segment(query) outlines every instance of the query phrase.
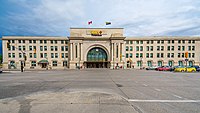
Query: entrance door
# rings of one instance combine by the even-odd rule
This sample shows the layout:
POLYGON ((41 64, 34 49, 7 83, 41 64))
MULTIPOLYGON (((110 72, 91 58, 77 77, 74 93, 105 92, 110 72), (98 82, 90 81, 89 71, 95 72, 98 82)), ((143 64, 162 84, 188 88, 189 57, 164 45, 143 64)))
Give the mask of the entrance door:
POLYGON ((47 67, 47 63, 42 63, 41 66, 42 64, 42 68, 46 68, 47 67))
POLYGON ((108 64, 109 62, 107 61, 108 59, 106 51, 101 48, 97 47, 92 48, 88 53, 87 56, 87 62, 85 62, 86 67, 89 68, 108 68, 108 64))

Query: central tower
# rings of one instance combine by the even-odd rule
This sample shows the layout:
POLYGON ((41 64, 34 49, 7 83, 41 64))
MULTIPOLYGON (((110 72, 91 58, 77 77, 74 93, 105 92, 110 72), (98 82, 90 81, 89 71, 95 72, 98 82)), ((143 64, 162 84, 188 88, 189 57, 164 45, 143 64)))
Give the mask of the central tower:
POLYGON ((77 67, 84 68, 114 68, 117 66, 125 66, 125 46, 124 41, 125 37, 123 37, 123 28, 70 28, 70 35, 69 39, 70 45, 69 53, 70 53, 69 61, 69 65, 70 69, 76 69, 77 67))

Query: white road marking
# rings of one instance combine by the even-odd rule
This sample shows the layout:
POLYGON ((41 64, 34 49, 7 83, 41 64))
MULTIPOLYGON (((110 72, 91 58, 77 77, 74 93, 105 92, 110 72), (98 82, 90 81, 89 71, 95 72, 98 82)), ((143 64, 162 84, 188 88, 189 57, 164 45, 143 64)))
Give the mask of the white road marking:
POLYGON ((146 102, 153 103, 151 102, 158 103, 200 103, 200 100, 146 100, 132 99, 128 99, 129 102, 146 102))
POLYGON ((149 86, 147 84, 143 84, 145 86, 149 86))
POLYGON ((173 94, 173 96, 174 96, 181 99, 183 97, 173 94))
POLYGON ((155 90, 160 92, 162 90, 160 89, 155 88, 155 90))

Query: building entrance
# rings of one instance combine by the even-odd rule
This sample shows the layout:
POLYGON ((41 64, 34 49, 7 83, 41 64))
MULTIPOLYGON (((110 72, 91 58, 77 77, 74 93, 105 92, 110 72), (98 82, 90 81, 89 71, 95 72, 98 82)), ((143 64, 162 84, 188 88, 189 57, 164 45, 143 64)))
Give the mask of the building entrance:
POLYGON ((109 68, 110 61, 109 63, 108 59, 107 54, 102 48, 96 47, 94 48, 93 48, 88 52, 87 56, 87 60, 84 64, 86 68, 109 68))

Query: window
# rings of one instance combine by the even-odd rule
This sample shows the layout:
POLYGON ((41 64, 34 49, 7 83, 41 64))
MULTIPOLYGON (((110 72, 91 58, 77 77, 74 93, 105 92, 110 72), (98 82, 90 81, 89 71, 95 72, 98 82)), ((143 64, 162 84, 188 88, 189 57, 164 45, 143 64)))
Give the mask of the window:
POLYGON ((139 51, 139 46, 136 46, 136 51, 139 51))
POLYGON ((131 45, 130 47, 130 51, 133 51, 133 47, 131 45))
POLYGON ((191 46, 188 46, 188 51, 191 51, 191 46))
POLYGON ((20 45, 19 47, 18 45, 18 49, 21 51, 22 50, 20 45))
POLYGON ((150 41, 147 41, 147 43, 148 45, 150 41))
POLYGON ((11 53, 8 53, 8 58, 11 58, 11 53))
POLYGON ((12 58, 15 58, 15 53, 12 53, 12 58))
POLYGON ((170 44, 170 42, 172 41, 168 40, 168 44, 170 44))
POLYGON ((65 46, 65 51, 68 51, 68 46, 65 46))
POLYGON ((29 43, 32 43, 32 40, 29 40, 29 43))
POLYGON ((18 40, 18 43, 21 43, 21 40, 18 40))
POLYGON ((140 41, 140 44, 143 44, 143 41, 140 41))
POLYGON ((33 49, 36 50, 36 46, 33 46, 33 49))
POLYGON ((171 58, 174 58, 174 53, 171 53, 171 58))
POLYGON ((170 53, 167 53, 167 57, 170 58, 170 53))
POLYGON ((126 41, 126 44, 129 44, 129 41, 126 41))
POLYGON ((182 51, 185 51, 185 46, 182 46, 182 51))
POLYGON ((36 43, 36 40, 33 40, 33 43, 36 43))
POLYGON ((23 41, 24 44, 25 42, 25 40, 21 40, 23 41))
POLYGON ((178 58, 180 58, 180 53, 178 53, 178 58))
POLYGON ((129 58, 129 54, 127 52, 126 54, 126 58, 129 58))
POLYGON ((146 49, 146 51, 149 51, 149 46, 147 46, 146 49))
POLYGON ((57 44, 57 40, 53 41, 56 43, 54 44, 57 44))
POLYGON ((153 53, 150 53, 150 58, 153 58, 153 53))
POLYGON ((44 51, 47 51, 47 46, 44 46, 44 51))
POLYGON ((181 46, 178 46, 178 50, 180 51, 181 50, 181 46))
POLYGON ((160 46, 157 46, 157 51, 160 51, 160 46))
POLYGON ((179 45, 181 42, 181 40, 178 40, 179 45))
POLYGON ((67 67, 67 61, 63 61, 63 67, 67 67))
POLYGON ((182 53, 182 57, 183 59, 185 55, 183 54, 185 53, 182 53))
POLYGON ((160 44, 160 40, 158 40, 157 43, 160 44))
POLYGON ((44 40, 44 44, 47 44, 47 40, 44 40))
POLYGON ((191 58, 191 53, 188 53, 188 57, 191 58))
POLYGON ((153 42, 155 41, 151 40, 151 44, 153 44, 153 42))
POLYGON ((57 61, 53 61, 52 64, 52 66, 55 66, 53 67, 57 66, 57 61))
POLYGON ((132 53, 130 53, 130 58, 132 58, 132 53))
POLYGON ((47 53, 44 53, 44 58, 47 58, 47 53))
POLYGON ((143 58, 143 53, 140 53, 140 58, 143 58))
POLYGON ((185 43, 185 40, 182 40, 182 43, 185 43))
POLYGON ((51 47, 51 51, 54 51, 54 47, 52 45, 51 47))
POLYGON ((195 50, 195 46, 192 46, 192 50, 194 51, 195 50))
POLYGON ((188 43, 191 43, 191 40, 188 40, 188 43))
POLYGON ((161 40, 161 43, 164 44, 164 40, 161 40))
POLYGON ((126 47, 126 51, 129 51, 129 47, 127 45, 126 47))
POLYGON ((192 43, 195 43, 195 40, 193 40, 192 43))
POLYGON ((26 49, 24 45, 23 47, 23 51, 27 50, 26 49))
POLYGON ((170 51, 170 46, 169 47, 168 45, 167 50, 170 51))
POLYGON ((58 58, 58 53, 55 53, 55 58, 58 58))
POLYGON ((140 46, 140 51, 143 51, 143 46, 140 46))
POLYGON ((61 44, 64 44, 64 40, 61 40, 61 44))
POLYGON ((133 41, 130 41, 130 44, 133 44, 133 41))
POLYGON ((58 49, 56 45, 55 47, 55 51, 58 51, 58 49))
POLYGON ((157 58, 160 58, 160 53, 157 53, 157 58))
POLYGON ((161 51, 164 51, 164 46, 161 46, 161 51))
POLYGON ((30 54, 29 52, 29 58, 32 58, 33 57, 31 52, 30 54))
POLYGON ((78 54, 78 48, 76 44, 75 47, 75 55, 76 59, 78 56, 77 52, 78 54))
POLYGON ((43 51, 43 46, 40 46, 40 51, 43 51))
POLYGON ((61 46, 61 51, 64 51, 64 46, 61 46))
POLYGON ((32 51, 33 50, 32 46, 29 46, 29 51, 32 51))
POLYGON ((136 53, 136 58, 139 58, 139 53, 136 53))
POLYGON ((51 40, 51 44, 53 44, 53 40, 51 40))
POLYGON ((43 43, 43 40, 40 40, 40 43, 43 43))
POLYGON ((192 53, 192 58, 195 58, 195 53, 192 53))
POLYGON ((174 40, 172 40, 173 45, 174 44, 174 40))
POLYGON ((153 51, 153 46, 152 47, 151 45, 150 50, 153 51))
POLYGON ((37 56, 35 52, 34 54, 34 58, 37 58, 37 56))
POLYGON ((36 67, 36 61, 31 61, 31 65, 32 67, 36 67))
POLYGON ((68 53, 65 53, 65 57, 68 58, 68 53))
POLYGON ((54 53, 51 53, 51 58, 54 58, 54 53))
POLYGON ((171 50, 174 51, 174 46, 171 46, 171 50))
POLYGON ((19 58, 22 58, 22 53, 19 53, 19 58))
POLYGON ((44 57, 42 52, 41 54, 40 52, 40 58, 43 58, 44 57))
POLYGON ((136 41, 136 44, 139 44, 139 41, 136 41))
POLYGON ((68 41, 66 39, 65 44, 68 44, 68 41))
POLYGON ((149 53, 146 53, 146 58, 149 58, 149 53))
POLYGON ((15 51, 15 46, 11 46, 13 51, 15 51))
POLYGON ((64 53, 62 53, 61 56, 61 58, 64 58, 64 53))
POLYGON ((152 65, 152 61, 147 61, 147 64, 150 68, 152 65))

